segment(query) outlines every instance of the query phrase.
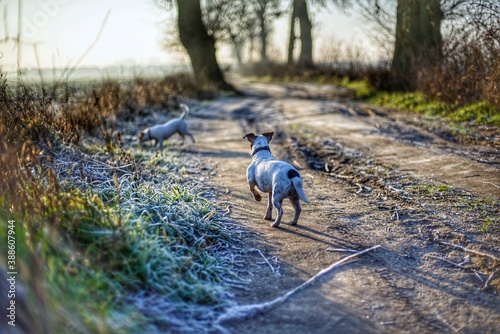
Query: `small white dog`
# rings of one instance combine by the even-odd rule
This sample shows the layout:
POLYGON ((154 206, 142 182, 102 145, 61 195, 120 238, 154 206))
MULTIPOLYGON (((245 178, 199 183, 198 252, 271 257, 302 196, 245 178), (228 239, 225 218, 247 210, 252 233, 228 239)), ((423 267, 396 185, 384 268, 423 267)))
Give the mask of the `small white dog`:
POLYGON ((144 130, 139 133, 138 138, 139 141, 142 142, 150 140, 155 140, 154 144, 155 148, 159 143, 160 150, 163 150, 163 141, 167 139, 173 135, 173 134, 178 133, 182 138, 182 145, 185 139, 185 135, 189 136, 194 144, 195 140, 191 133, 189 132, 187 124, 184 120, 189 112, 189 108, 184 104, 179 105, 183 110, 181 117, 173 119, 163 124, 153 126, 144 130))
POLYGON ((277 210, 277 215, 276 220, 272 223, 271 227, 279 227, 283 213, 282 204, 283 199, 288 198, 293 206, 295 211, 294 217, 289 223, 292 225, 296 225, 301 212, 300 199, 307 203, 310 202, 304 193, 302 186, 302 180, 299 173, 293 166, 286 162, 277 160, 273 158, 268 145, 272 138, 274 131, 257 136, 253 133, 246 134, 243 138, 247 138, 251 144, 252 154, 252 161, 247 170, 247 179, 250 190, 256 201, 260 202, 262 198, 258 191, 254 188, 256 187, 262 192, 269 193, 269 198, 268 205, 264 219, 268 220, 272 220, 272 206, 277 210))

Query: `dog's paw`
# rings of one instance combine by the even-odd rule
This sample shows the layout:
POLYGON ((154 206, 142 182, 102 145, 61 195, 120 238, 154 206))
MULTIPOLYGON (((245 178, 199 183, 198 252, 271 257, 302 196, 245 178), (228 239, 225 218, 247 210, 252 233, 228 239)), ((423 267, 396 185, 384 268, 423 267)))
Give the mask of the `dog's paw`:
POLYGON ((267 215, 267 213, 264 217, 265 220, 272 220, 272 216, 271 215, 267 215))
POLYGON ((298 221, 295 221, 293 220, 289 222, 289 225, 293 225, 291 226, 296 225, 297 225, 298 221))
POLYGON ((280 222, 275 221, 270 225, 273 227, 278 228, 280 224, 280 222))
POLYGON ((262 198, 263 197, 259 194, 254 194, 254 197, 257 202, 261 202, 262 198))

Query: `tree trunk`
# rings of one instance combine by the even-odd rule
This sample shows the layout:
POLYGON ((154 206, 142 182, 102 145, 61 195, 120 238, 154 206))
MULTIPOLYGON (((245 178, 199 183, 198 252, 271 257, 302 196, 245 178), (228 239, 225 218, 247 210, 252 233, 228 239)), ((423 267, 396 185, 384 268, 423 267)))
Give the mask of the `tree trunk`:
POLYGON ((295 25, 297 17, 297 9, 296 11, 297 4, 297 0, 294 0, 292 4, 292 11, 291 18, 290 31, 289 40, 288 53, 287 64, 288 66, 292 66, 294 62, 294 53, 296 37, 295 32, 295 25))
POLYGON ((257 10, 256 15, 257 13, 257 18, 260 29, 259 35, 261 46, 261 61, 263 62, 267 62, 268 58, 267 57, 267 43, 268 29, 266 24, 265 15, 267 3, 263 2, 257 10))
POLYGON ((265 30, 261 30, 260 34, 261 50, 261 60, 262 62, 266 62, 268 61, 267 52, 267 33, 265 30))
POLYGON ((237 35, 230 35, 231 41, 233 45, 234 52, 237 59, 238 64, 240 67, 243 63, 242 54, 243 45, 243 41, 239 40, 237 35))
POLYGON ((249 54, 249 61, 252 65, 254 62, 254 57, 253 59, 255 47, 254 46, 255 36, 253 32, 251 32, 249 39, 250 39, 249 54))
POLYGON ((391 75, 393 88, 404 90, 413 90, 417 87, 418 79, 421 70, 439 62, 441 57, 442 38, 440 30, 441 22, 443 15, 440 6, 440 0, 398 0, 395 46, 392 64, 391 65, 391 75))
POLYGON ((313 67, 313 60, 312 53, 313 49, 312 40, 312 24, 308 12, 307 4, 306 0, 295 0, 297 3, 297 16, 300 22, 300 29, 301 49, 299 59, 299 65, 306 67, 313 67))
POLYGON ((219 89, 228 90, 234 90, 234 88, 226 82, 218 64, 216 57, 215 41, 213 37, 207 33, 206 29, 202 21, 200 4, 199 0, 177 0, 178 14, 178 24, 180 39, 190 58, 196 80, 201 83, 215 84, 219 89))

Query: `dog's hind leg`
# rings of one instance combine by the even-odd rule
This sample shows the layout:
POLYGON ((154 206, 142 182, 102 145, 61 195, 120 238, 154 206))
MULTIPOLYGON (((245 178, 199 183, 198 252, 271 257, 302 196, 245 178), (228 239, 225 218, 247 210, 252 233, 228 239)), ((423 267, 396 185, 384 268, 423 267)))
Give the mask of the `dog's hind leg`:
POLYGON ((183 133, 179 132, 178 133, 182 139, 182 143, 181 141, 180 145, 183 145, 185 141, 185 137, 183 133))
POLYGON ((193 143, 197 143, 196 142, 192 134, 188 132, 187 134, 191 139, 193 143))
POLYGON ((277 211, 277 216, 275 220, 272 224, 271 226, 274 227, 279 227, 283 214, 283 210, 282 205, 283 198, 276 196, 276 191, 273 191, 272 202, 272 203, 274 207, 277 211))
POLYGON ((291 196, 289 199, 295 211, 295 213, 294 218, 288 223, 291 225, 296 225, 298 222, 299 217, 302 210, 300 204, 300 200, 298 196, 291 196))
POLYGON ((189 136, 193 144, 194 143, 196 142, 192 134, 186 129, 183 130, 180 130, 183 132, 178 132, 178 134, 182 137, 183 141, 184 144, 184 142, 185 136, 189 136))
POLYGON ((272 193, 273 192, 269 193, 268 205, 266 211, 266 213, 264 217, 265 220, 272 220, 272 211, 273 207, 272 202, 272 193))

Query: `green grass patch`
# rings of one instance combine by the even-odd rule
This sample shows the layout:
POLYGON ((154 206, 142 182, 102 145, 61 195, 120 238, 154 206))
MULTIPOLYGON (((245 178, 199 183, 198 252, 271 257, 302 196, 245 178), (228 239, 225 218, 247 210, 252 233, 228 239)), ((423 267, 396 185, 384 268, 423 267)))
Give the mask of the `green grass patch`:
POLYGON ((490 233, 488 232, 498 231, 500 228, 500 221, 498 217, 486 217, 480 227, 480 231, 484 233, 490 233))
POLYGON ((353 92, 355 97, 359 99, 365 99, 371 97, 375 92, 374 90, 368 81, 369 80, 357 80, 351 81, 350 79, 346 77, 339 81, 337 85, 345 87, 347 88, 353 92))
POLYGON ((443 102, 435 101, 431 101, 426 98, 424 94, 416 92, 408 93, 389 93, 384 92, 376 94, 376 95, 370 100, 378 104, 391 107, 405 110, 429 116, 445 116, 452 108, 443 102))
POLYGON ((500 126, 500 110, 497 109, 489 103, 484 101, 464 106, 457 109, 452 113, 450 114, 448 118, 455 121, 464 122, 473 122, 481 124, 489 124, 493 125, 500 126))
POLYGON ((441 117, 456 122, 471 122, 479 124, 484 124, 500 126, 500 111, 488 102, 479 102, 459 107, 454 106, 443 102, 428 99, 423 93, 416 92, 406 93, 395 93, 379 92, 370 98, 370 101, 380 105, 404 110, 431 117, 441 117))
POLYGON ((419 185, 414 185, 409 187, 408 190, 415 193, 426 196, 433 196, 431 197, 439 196, 443 196, 452 193, 455 189, 453 186, 444 184, 437 185, 435 184, 417 184, 419 185))
POLYGON ((487 198, 483 199, 465 197, 461 199, 461 200, 457 202, 458 205, 465 208, 469 211, 473 211, 481 213, 488 214, 491 212, 500 211, 500 201, 496 199, 487 198))

